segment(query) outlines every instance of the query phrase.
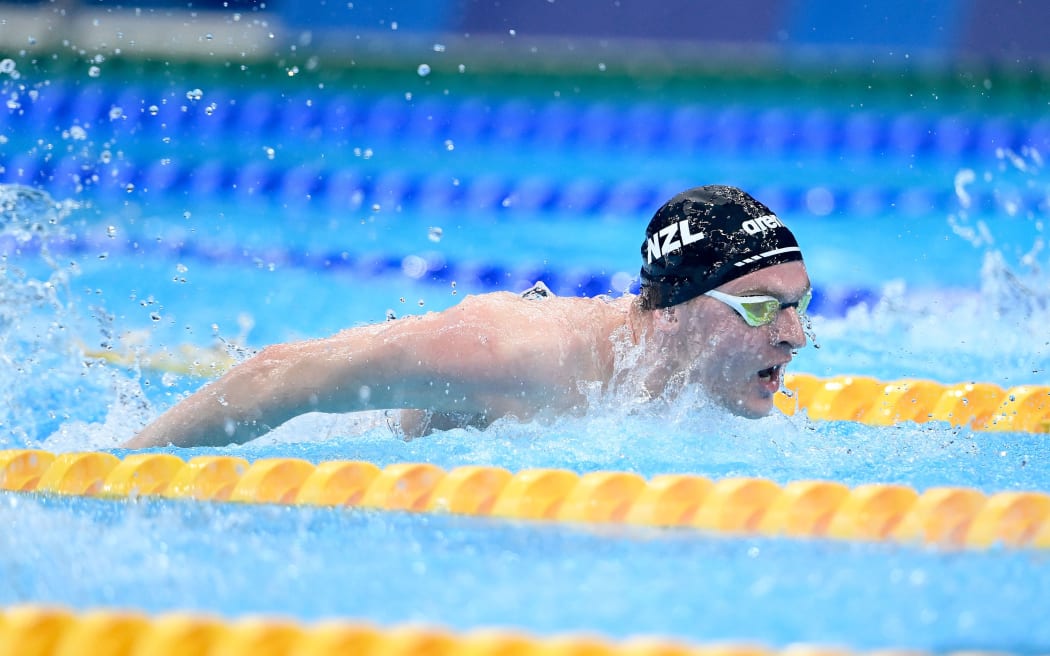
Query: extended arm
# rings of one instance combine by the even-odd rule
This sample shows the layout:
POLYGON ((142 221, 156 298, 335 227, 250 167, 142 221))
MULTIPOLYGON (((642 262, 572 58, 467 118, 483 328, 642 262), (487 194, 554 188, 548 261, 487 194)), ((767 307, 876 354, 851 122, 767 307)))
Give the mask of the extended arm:
POLYGON ((565 401, 564 384, 538 363, 553 361, 542 356, 542 342, 551 340, 550 334, 539 337, 513 312, 498 312, 478 300, 444 312, 368 327, 351 329, 329 338, 271 346, 176 405, 128 442, 127 447, 220 445, 249 441, 306 412, 346 412, 391 408, 418 408, 438 411, 527 416, 538 405, 565 401))

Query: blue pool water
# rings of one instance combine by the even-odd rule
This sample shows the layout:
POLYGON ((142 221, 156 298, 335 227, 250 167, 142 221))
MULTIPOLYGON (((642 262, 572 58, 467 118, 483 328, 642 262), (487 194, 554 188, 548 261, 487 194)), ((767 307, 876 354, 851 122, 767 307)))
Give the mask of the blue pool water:
MULTIPOLYGON (((751 188, 795 228, 819 296, 813 324, 819 346, 801 352, 794 369, 823 376, 843 373, 1018 385, 1045 383, 1049 352, 1043 219, 1050 182, 1040 157, 1041 123, 1025 115, 961 118, 956 108, 819 110, 803 100, 760 98, 726 110, 698 100, 658 107, 587 99, 556 103, 546 96, 450 98, 396 89, 374 94, 245 92, 219 85, 203 89, 203 102, 187 99, 186 88, 57 83, 4 119, 4 178, 80 204, 65 214, 19 205, 5 220, 0 336, 5 361, 2 447, 114 451, 143 424, 204 381, 176 373, 83 362, 82 347, 153 351, 224 343, 250 350, 272 342, 322 336, 352 325, 449 307, 468 293, 520 288, 543 278, 560 294, 622 293, 632 287, 642 226, 657 203, 687 185, 718 181, 751 188), (32 135, 59 144, 60 156, 48 157, 32 135), (68 174, 100 177, 78 191, 68 174), (343 100, 357 118, 338 121, 343 100)), ((433 515, 136 500, 106 501, 3 494, 0 498, 0 603, 53 602, 80 608, 127 606, 153 611, 196 608, 231 617, 258 612, 301 618, 354 617, 390 624, 418 620, 460 629, 496 625, 537 632, 592 631, 615 637, 652 633, 695 641, 746 639, 777 646, 806 641, 854 648, 993 649, 1032 654, 1050 648, 1044 614, 1050 571, 1045 553, 1030 551, 945 552, 914 546, 713 536, 691 531, 537 524, 433 515)), ((514 471, 532 467, 766 477, 781 483, 803 479, 975 487, 984 491, 1050 489, 1050 455, 1042 435, 973 432, 937 423, 878 427, 776 416, 754 422, 727 417, 695 402, 637 409, 610 399, 582 417, 542 424, 499 423, 484 432, 457 430, 406 443, 393 437, 382 421, 306 416, 242 448, 170 450, 185 459, 203 453, 394 462, 500 465, 514 471)))
POLYGON ((1049 575, 1045 555, 1005 551, 945 553, 892 545, 711 537, 690 532, 540 525, 469 518, 362 511, 151 502, 43 501, 7 498, 0 509, 9 530, 2 539, 9 573, 0 600, 8 602, 34 598, 80 607, 129 605, 156 613, 174 608, 205 609, 232 616, 253 613, 275 614, 308 620, 350 616, 390 625, 413 620, 463 630, 484 626, 518 627, 540 634, 591 631, 618 638, 643 633, 699 640, 747 640, 779 645, 800 641, 868 649, 891 644, 946 651, 963 647, 1042 653, 1050 636, 1040 617, 1049 575))

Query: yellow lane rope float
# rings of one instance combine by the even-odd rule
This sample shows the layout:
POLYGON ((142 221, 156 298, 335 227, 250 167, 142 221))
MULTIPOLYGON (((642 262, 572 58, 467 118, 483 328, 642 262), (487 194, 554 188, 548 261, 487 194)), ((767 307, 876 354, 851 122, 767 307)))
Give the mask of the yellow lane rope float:
POLYGON ((667 474, 646 479, 634 473, 603 471, 580 475, 564 469, 529 469, 514 473, 500 467, 462 466, 448 471, 429 463, 397 463, 381 468, 364 461, 330 461, 316 465, 297 458, 268 458, 251 462, 235 456, 197 456, 188 461, 166 453, 135 453, 122 458, 102 452, 54 454, 38 450, 0 450, 0 491, 124 499, 146 496, 231 502, 350 507, 582 523, 620 523, 644 526, 692 528, 716 533, 884 541, 979 549, 994 546, 1042 549, 1050 547, 1050 493, 1010 490, 989 495, 966 487, 934 487, 922 492, 897 484, 866 484, 850 488, 838 482, 814 480, 794 481, 782 486, 763 478, 729 478, 715 481, 699 475, 667 474))
MULTIPOLYGON (((151 617, 135 611, 103 610, 75 613, 63 608, 26 605, 0 610, 0 656, 14 655, 25 656, 186 656, 190 655, 257 656, 263 655, 318 656, 357 654, 371 656, 568 656, 572 655, 607 656, 859 656, 863 653, 836 647, 797 645, 775 650, 750 642, 695 644, 657 637, 640 637, 616 641, 589 634, 572 632, 542 638, 511 629, 481 629, 459 633, 439 627, 416 624, 382 627, 361 621, 329 621, 306 625, 282 618, 251 616, 232 621, 198 613, 167 613, 151 617)), ((927 651, 882 649, 868 653, 873 656, 927 656, 927 651)), ((992 652, 966 651, 946 654, 950 656, 993 656, 992 652)))
MULTIPOLYGON (((935 420, 980 431, 1050 432, 1050 386, 1022 385, 1006 389, 990 383, 963 383, 951 385, 923 379, 906 379, 886 382, 865 376, 839 376, 823 378, 808 374, 786 374, 785 386, 794 396, 779 394, 775 397, 777 408, 789 415, 804 409, 811 419, 853 421, 874 425, 890 425, 907 421, 920 423, 935 420)), ((147 369, 201 377, 211 377, 221 374, 235 364, 235 359, 223 350, 182 345, 174 352, 158 352, 139 356, 107 350, 86 352, 86 357, 124 366, 137 365, 147 369)))
POLYGON ((803 408, 811 419, 855 421, 872 425, 891 425, 907 421, 920 423, 934 420, 982 431, 1048 432, 1050 428, 1050 386, 1022 385, 1006 389, 990 383, 964 383, 949 385, 922 379, 907 379, 887 382, 864 376, 841 376, 822 378, 807 374, 787 374, 784 385, 794 396, 779 394, 774 398, 778 408, 789 415, 803 408))

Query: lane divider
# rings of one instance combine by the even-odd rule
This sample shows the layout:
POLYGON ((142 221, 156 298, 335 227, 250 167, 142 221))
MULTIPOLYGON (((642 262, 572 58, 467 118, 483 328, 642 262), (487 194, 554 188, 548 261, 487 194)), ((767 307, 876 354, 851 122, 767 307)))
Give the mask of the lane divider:
POLYGON ((154 497, 208 501, 320 506, 344 506, 425 513, 440 513, 574 523, 619 523, 643 526, 691 528, 716 533, 879 541, 980 549, 996 545, 1014 548, 1050 549, 1050 493, 1030 491, 1007 491, 989 494, 965 487, 937 487, 921 492, 896 484, 867 484, 849 488, 834 481, 804 480, 780 485, 767 479, 742 477, 717 480, 690 474, 660 474, 648 480, 632 472, 602 471, 581 474, 561 469, 529 469, 514 473, 500 467, 464 466, 447 471, 430 463, 397 463, 381 468, 364 461, 331 461, 316 465, 298 458, 265 458, 251 463, 237 456, 195 456, 187 462, 170 453, 133 453, 121 458, 107 452, 55 453, 39 450, 0 450, 0 491, 122 499, 154 497))
POLYGON ((1050 385, 1021 385, 1005 389, 990 383, 945 384, 923 379, 905 379, 888 382, 865 376, 840 376, 821 378, 809 374, 799 373, 785 376, 785 387, 793 393, 793 398, 779 393, 775 398, 776 406, 788 415, 804 408, 809 418, 819 420, 854 421, 871 425, 892 425, 909 421, 919 423, 935 420, 978 431, 1050 433, 1050 385))
MULTIPOLYGON (((794 645, 777 651, 757 643, 731 642, 692 644, 669 638, 642 636, 617 641, 590 633, 566 633, 543 637, 511 629, 487 628, 458 633, 436 625, 408 624, 380 627, 367 621, 335 620, 306 624, 279 617, 248 616, 230 621, 203 613, 171 612, 152 616, 136 611, 101 609, 78 613, 62 607, 38 605, 17 605, 0 610, 0 656, 14 655, 25 656, 166 656, 199 655, 248 656, 285 654, 299 656, 333 656, 345 654, 365 654, 371 656, 485 656, 508 655, 525 656, 588 655, 601 656, 849 656, 863 654, 836 646, 794 645)), ((927 656, 927 651, 879 649, 878 656, 927 656)), ((967 651, 967 656, 993 656, 993 652, 967 651)))
MULTIPOLYGON (((215 265, 256 267, 260 265, 302 270, 323 274, 348 275, 358 280, 385 278, 416 280, 445 285, 455 282, 462 291, 522 291, 541 280, 555 293, 562 296, 592 296, 638 290, 637 270, 618 270, 610 268, 576 269, 558 269, 542 263, 503 264, 498 262, 448 258, 434 254, 397 254, 353 253, 343 250, 313 250, 309 248, 284 245, 255 249, 248 249, 186 238, 183 234, 160 239, 128 234, 124 240, 112 240, 99 230, 88 230, 81 234, 50 238, 43 245, 38 238, 26 243, 10 235, 0 235, 0 255, 23 255, 46 248, 50 254, 129 256, 144 258, 178 259, 215 265)), ((878 289, 859 286, 816 286, 808 312, 816 316, 840 317, 861 304, 875 305, 882 296, 878 289)))
POLYGON ((99 360, 122 367, 140 367, 148 370, 200 377, 216 377, 236 364, 235 358, 223 349, 200 347, 192 345, 181 345, 174 351, 160 351, 141 353, 108 349, 92 349, 81 343, 85 357, 90 360, 99 360))
MULTIPOLYGON (((493 172, 480 174, 419 171, 401 168, 365 169, 351 165, 310 166, 295 162, 288 164, 174 160, 154 161, 128 154, 117 163, 105 164, 75 156, 59 159, 42 156, 0 156, 0 182, 42 187, 58 198, 151 196, 157 194, 187 193, 196 197, 213 198, 218 195, 290 205, 316 207, 319 211, 367 213, 370 208, 391 208, 419 212, 484 212, 488 221, 538 213, 569 220, 581 217, 638 221, 648 218, 654 209, 689 184, 684 180, 573 178, 493 172)), ((811 215, 813 193, 823 198, 820 216, 879 218, 891 210, 908 215, 959 209, 959 199, 953 190, 932 185, 922 186, 871 185, 861 186, 807 186, 755 182, 750 190, 781 215, 811 215)), ((1003 203, 993 190, 968 189, 967 208, 973 212, 994 212, 1003 203)), ((1040 193, 1024 190, 1017 196, 1017 212, 1038 212, 1043 199, 1040 193)))
POLYGON ((555 102, 538 98, 475 96, 426 96, 409 102, 402 93, 291 93, 258 89, 247 95, 241 89, 214 87, 196 101, 163 89, 131 84, 66 84, 60 80, 41 89, 15 111, 0 116, 4 124, 38 131, 58 125, 88 125, 115 135, 157 139, 184 135, 221 136, 225 143, 294 137, 303 141, 328 142, 339 140, 372 144, 409 140, 443 146, 447 139, 459 144, 543 144, 548 147, 602 149, 629 148, 643 152, 692 151, 707 149, 740 153, 759 151, 779 153, 816 152, 831 157, 912 156, 916 154, 950 158, 995 153, 995 149, 1047 142, 1048 120, 1004 112, 997 115, 951 114, 932 112, 830 112, 823 108, 722 106, 717 104, 589 101, 555 102))

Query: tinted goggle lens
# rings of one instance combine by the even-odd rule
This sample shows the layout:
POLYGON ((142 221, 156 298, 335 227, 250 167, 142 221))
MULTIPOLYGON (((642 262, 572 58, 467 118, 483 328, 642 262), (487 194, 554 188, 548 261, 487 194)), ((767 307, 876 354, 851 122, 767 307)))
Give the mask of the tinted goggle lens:
POLYGON ((768 296, 752 297, 737 297, 721 293, 707 293, 731 306, 738 312, 748 325, 755 327, 768 325, 775 321, 779 312, 789 307, 795 307, 800 316, 805 315, 812 298, 812 290, 808 288, 801 298, 795 303, 782 303, 777 299, 768 296))

